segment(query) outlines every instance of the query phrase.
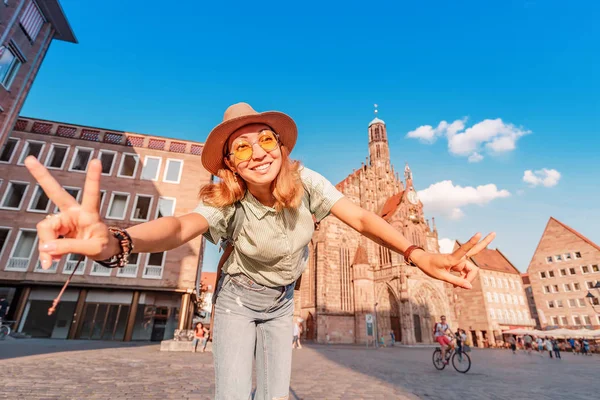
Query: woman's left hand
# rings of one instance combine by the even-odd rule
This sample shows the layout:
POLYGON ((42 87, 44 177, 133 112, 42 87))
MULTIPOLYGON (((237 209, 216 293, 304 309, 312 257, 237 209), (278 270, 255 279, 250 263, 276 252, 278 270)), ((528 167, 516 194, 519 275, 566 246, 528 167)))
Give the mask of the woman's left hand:
POLYGON ((457 286, 467 289, 472 289, 471 283, 478 273, 479 268, 468 259, 477 254, 488 246, 495 237, 495 233, 490 234, 480 241, 481 234, 477 233, 467 242, 450 254, 434 254, 416 250, 411 254, 411 258, 416 265, 426 274, 431 277, 442 280, 457 286), (452 273, 457 271, 459 275, 452 273))

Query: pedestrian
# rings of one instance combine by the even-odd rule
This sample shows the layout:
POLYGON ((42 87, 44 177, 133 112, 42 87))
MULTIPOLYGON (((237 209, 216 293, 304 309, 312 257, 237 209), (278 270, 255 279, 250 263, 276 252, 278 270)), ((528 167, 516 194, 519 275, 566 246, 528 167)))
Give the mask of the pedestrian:
MULTIPOLYGON (((428 253, 410 242, 396 229, 375 213, 362 208, 339 192, 326 178, 289 158, 297 139, 297 128, 293 119, 284 113, 273 111, 258 113, 247 103, 237 103, 226 110, 222 121, 209 134, 204 144, 201 159, 205 169, 220 179, 200 189, 200 203, 196 209, 184 215, 160 218, 125 229, 121 226, 107 227, 99 216, 101 164, 97 159, 89 163, 81 204, 77 203, 32 155, 24 163, 51 201, 59 207, 61 213, 49 216, 38 224, 41 268, 48 269, 54 259, 72 253, 87 257, 105 266, 118 267, 126 265, 131 252, 142 253, 170 251, 201 235, 214 244, 226 240, 226 258, 216 290, 213 336, 216 400, 248 399, 252 390, 253 363, 257 369, 255 399, 283 398, 289 395, 292 350, 288 338, 293 334, 294 289, 308 261, 308 245, 314 234, 314 224, 330 214, 378 244, 404 256, 407 263, 417 267, 430 277, 469 289, 478 269, 470 260, 494 239, 493 233, 482 239, 479 233, 450 254, 428 253)), ((343 158, 343 145, 328 150, 343 158)), ((321 151, 322 139, 311 143, 316 151, 321 151)))
POLYGON ((300 324, 299 322, 295 322, 293 328, 293 340, 292 347, 295 348, 301 349, 302 347, 300 343, 300 339, 301 329, 300 324))
POLYGON ((532 344, 533 340, 532 336, 527 333, 526 333, 523 338, 524 346, 525 344, 525 349, 528 355, 531 355, 532 349, 532 344))
POLYGON ((544 350, 544 342, 541 337, 538 337, 537 340, 538 350, 541 354, 544 350))
POLYGON ((197 349, 197 346, 200 341, 201 344, 201 352, 204 354, 208 339, 208 329, 204 327, 204 325, 199 321, 194 328, 194 338, 192 342, 192 348, 193 346, 192 352, 195 353, 197 349))
POLYGON ((394 347, 395 343, 395 336, 394 331, 390 331, 391 342, 390 345, 392 347, 394 347))
POLYGON ((555 356, 557 359, 561 359, 561 357, 559 345, 558 341, 556 338, 552 338, 552 344, 555 356))
POLYGON ((587 339, 582 339, 582 347, 581 345, 583 355, 587 355, 592 356, 592 355, 590 352, 589 343, 587 339))
POLYGON ((572 338, 570 338, 567 340, 570 346, 571 350, 573 353, 574 354, 578 354, 576 353, 575 344, 575 340, 572 338))
POLYGON ((4 318, 5 319, 9 309, 9 303, 6 298, 5 296, 0 296, 0 324, 4 318))
POLYGON ((459 328, 457 328, 457 330, 454 335, 456 340, 456 350, 459 355, 461 355, 463 351, 463 340, 461 334, 461 329, 459 328))
POLYGON ((547 336, 545 339, 543 343, 544 347, 549 353, 550 358, 552 359, 553 357, 552 351, 553 349, 552 343, 547 336))
POLYGON ((511 350, 512 350, 513 354, 516 354, 516 344, 515 337, 514 335, 510 335, 508 341, 509 342, 511 350))

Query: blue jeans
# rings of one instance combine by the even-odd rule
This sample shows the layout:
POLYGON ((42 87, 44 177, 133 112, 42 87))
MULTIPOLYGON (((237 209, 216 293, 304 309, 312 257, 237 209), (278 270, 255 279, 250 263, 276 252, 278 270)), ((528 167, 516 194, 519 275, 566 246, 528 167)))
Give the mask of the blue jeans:
POLYGON ((292 349, 289 340, 293 337, 294 283, 284 287, 271 288, 257 284, 243 274, 231 276, 224 274, 219 285, 215 307, 213 351, 216 380, 216 400, 249 400, 252 389, 252 368, 254 357, 256 361, 256 381, 257 387, 254 400, 287 399, 289 395, 292 349))

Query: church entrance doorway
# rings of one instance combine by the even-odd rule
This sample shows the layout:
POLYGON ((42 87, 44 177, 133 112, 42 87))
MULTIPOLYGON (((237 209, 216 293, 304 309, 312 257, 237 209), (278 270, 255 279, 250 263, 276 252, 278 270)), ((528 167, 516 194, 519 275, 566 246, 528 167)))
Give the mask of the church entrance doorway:
POLYGON ((422 335, 421 324, 420 315, 418 314, 413 314, 415 340, 418 344, 422 342, 422 335))

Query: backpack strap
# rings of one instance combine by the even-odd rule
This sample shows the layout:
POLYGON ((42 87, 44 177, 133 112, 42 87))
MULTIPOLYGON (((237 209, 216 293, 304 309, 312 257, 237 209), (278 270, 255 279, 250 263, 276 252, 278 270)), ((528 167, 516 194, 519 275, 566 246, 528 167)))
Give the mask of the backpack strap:
POLYGON ((240 202, 235 202, 235 210, 233 215, 229 220, 226 231, 226 236, 221 240, 220 247, 223 252, 217 266, 216 280, 217 284, 213 296, 212 300, 210 324, 208 335, 210 341, 212 341, 213 330, 216 299, 219 293, 223 266, 230 256, 233 251, 235 242, 237 239, 241 230, 245 216, 245 212, 240 202))

